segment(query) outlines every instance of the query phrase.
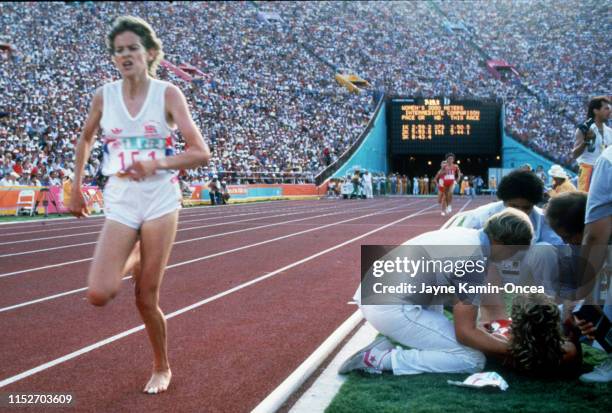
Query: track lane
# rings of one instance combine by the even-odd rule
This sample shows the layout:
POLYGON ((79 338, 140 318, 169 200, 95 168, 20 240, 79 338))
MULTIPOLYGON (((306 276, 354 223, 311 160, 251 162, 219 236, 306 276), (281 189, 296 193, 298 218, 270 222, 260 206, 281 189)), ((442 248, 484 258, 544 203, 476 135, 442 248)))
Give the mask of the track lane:
MULTIPOLYGON (((0 354, 0 365, 2 376, 7 376, 7 371, 20 368, 14 364, 34 364, 52 354, 58 355, 76 343, 98 340, 134 325, 138 317, 134 309, 131 294, 127 293, 124 285, 123 292, 111 305, 119 314, 114 311, 102 311, 84 302, 84 292, 76 295, 18 310, 13 313, 0 313, 0 325, 7 334, 4 338, 7 342, 6 351, 0 354), (55 345, 47 348, 58 332, 65 328, 64 324, 75 327, 84 323, 100 324, 100 329, 92 337, 92 331, 85 328, 76 328, 67 338, 66 346, 55 345), (19 338, 29 331, 36 331, 38 336, 25 344, 19 338), (18 360, 5 355, 23 354, 18 360), (15 325, 14 321, 16 313, 22 322, 15 325)), ((311 232, 309 236, 301 236, 299 242, 300 250, 289 253, 290 245, 283 243, 274 245, 270 244, 254 249, 244 250, 233 256, 225 256, 212 259, 206 263, 206 270, 201 270, 200 263, 169 269, 165 278, 161 298, 161 306, 167 313, 182 306, 172 303, 189 303, 224 290, 237 283, 245 282, 252 278, 254 273, 265 273, 274 270, 280 265, 295 261, 296 254, 315 253, 327 245, 333 245, 363 231, 356 227, 349 231, 338 232, 332 227, 325 231, 311 232), (223 278, 215 274, 224 274, 223 278), (281 255, 277 255, 279 251, 283 251, 281 255)), ((405 208, 387 216, 387 222, 418 210, 405 208)), ((290 227, 287 232, 293 232, 290 227)))
MULTIPOLYGON (((142 411, 161 408, 200 411, 242 411, 250 409, 281 381, 332 331, 355 309, 345 304, 354 291, 359 278, 358 263, 359 245, 355 244, 341 248, 320 259, 301 266, 298 272, 293 270, 187 313, 170 321, 171 358, 175 372, 173 387, 168 394, 155 398, 138 395, 135 391, 146 379, 148 371, 134 366, 147 366, 150 361, 145 336, 141 332, 101 349, 12 385, 2 390, 37 389, 61 389, 76 392, 79 401, 89 408, 123 411, 142 411), (87 384, 91 377, 100 375, 100 365, 109 367, 93 385, 87 384), (305 292, 311 292, 321 300, 305 300, 305 292), (105 389, 104 402, 100 401, 100 388, 105 389), (326 294, 329 289, 339 291, 334 295, 326 294), (287 337, 287 330, 294 333, 287 337)), ((423 231, 420 224, 415 234, 402 224, 369 236, 359 243, 398 243, 423 231)), ((286 258, 299 245, 300 253, 308 253, 310 247, 301 242, 294 244, 293 250, 284 244, 281 249, 249 257, 241 254, 240 261, 266 260, 286 258)), ((161 298, 170 301, 183 299, 193 288, 193 284, 184 279, 198 277, 182 270, 183 290, 174 285, 171 292, 164 291, 161 298)), ((118 313, 109 314, 98 313, 91 329, 97 330, 122 319, 118 313)), ((338 234, 320 234, 311 240, 317 251, 329 236, 335 240, 346 239, 338 234)), ((430 214, 419 218, 418 222, 432 221, 432 229, 441 224, 444 218, 430 214)), ((240 266, 218 270, 231 273, 245 270, 240 266)), ((334 228, 343 232, 358 225, 342 225, 334 228)), ((382 225, 382 220, 367 226, 382 225)))
MULTIPOLYGON (((171 266, 184 261, 196 259, 201 256, 204 250, 208 255, 222 252, 226 250, 267 241, 266 238, 262 240, 260 231, 267 231, 269 240, 279 236, 286 236, 288 229, 283 223, 310 220, 321 225, 330 223, 344 219, 354 213, 358 212, 371 213, 379 207, 362 206, 348 211, 335 211, 331 212, 323 211, 322 215, 315 212, 311 215, 304 214, 302 218, 284 217, 279 218, 291 218, 278 222, 279 216, 272 218, 268 227, 261 228, 255 227, 246 228, 239 226, 234 231, 235 224, 227 224, 224 232, 177 240, 176 244, 170 259, 171 266)), ((82 280, 87 272, 93 251, 92 245, 84 257, 70 265, 62 265, 37 271, 27 268, 16 274, 4 273, 0 276, 0 286, 3 292, 0 296, 0 309, 22 302, 41 297, 32 295, 31 285, 37 284, 36 294, 40 294, 40 290, 47 291, 48 295, 62 293, 58 290, 61 285, 66 291, 84 286, 82 280)), ((300 228, 296 232, 310 231, 308 229, 300 228)))

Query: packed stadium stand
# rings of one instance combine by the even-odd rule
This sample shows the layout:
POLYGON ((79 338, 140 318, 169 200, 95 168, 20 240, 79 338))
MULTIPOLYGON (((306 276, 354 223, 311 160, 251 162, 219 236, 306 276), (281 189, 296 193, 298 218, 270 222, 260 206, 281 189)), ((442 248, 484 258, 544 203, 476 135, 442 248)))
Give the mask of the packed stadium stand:
MULTIPOLYGON (((163 42, 167 63, 158 71, 159 78, 175 82, 187 95, 195 120, 214 151, 210 166, 192 172, 187 179, 193 182, 224 171, 230 178, 278 178, 283 174, 309 181, 354 143, 366 126, 382 93, 427 96, 500 97, 506 103, 506 132, 529 147, 569 167, 575 124, 585 118, 585 102, 593 95, 609 94, 610 52, 604 46, 611 24, 602 2, 570 0, 558 2, 544 1, 507 2, 448 2, 174 2, 0 3, 0 42, 11 46, 0 54, 0 111, 9 115, 0 119, 0 176, 17 169, 22 184, 47 183, 53 170, 66 175, 74 166, 74 148, 94 90, 117 76, 103 41, 113 18, 125 14, 137 15, 150 22, 163 42), (352 94, 335 82, 334 74, 340 70, 351 70, 373 85, 366 93, 352 94), (494 76, 485 62, 495 60, 507 62, 516 71, 494 76)), ((95 155, 86 170, 93 178, 99 165, 95 155)))

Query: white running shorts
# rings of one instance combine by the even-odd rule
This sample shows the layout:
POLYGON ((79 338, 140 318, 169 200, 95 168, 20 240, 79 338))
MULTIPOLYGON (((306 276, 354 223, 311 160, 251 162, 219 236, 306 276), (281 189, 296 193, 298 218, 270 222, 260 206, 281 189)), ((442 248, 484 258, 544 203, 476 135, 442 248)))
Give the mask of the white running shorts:
POLYGON ((142 181, 134 181, 127 178, 121 178, 111 175, 104 189, 104 209, 105 217, 135 229, 139 229, 143 223, 160 217, 181 208, 182 197, 177 176, 163 173, 149 177, 142 181))

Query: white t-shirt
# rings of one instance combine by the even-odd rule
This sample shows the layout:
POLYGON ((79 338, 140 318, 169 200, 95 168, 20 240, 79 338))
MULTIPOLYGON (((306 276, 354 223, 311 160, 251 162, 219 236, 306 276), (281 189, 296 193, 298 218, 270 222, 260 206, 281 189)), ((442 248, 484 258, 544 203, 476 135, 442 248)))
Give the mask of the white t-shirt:
MULTIPOLYGON (((564 243, 560 237, 552 230, 546 220, 544 211, 535 205, 529 216, 534 229, 534 237, 532 240, 532 244, 540 242, 546 242, 555 245, 563 245, 564 243)), ((504 210, 506 208, 501 200, 481 206, 467 213, 465 218, 461 224, 461 227, 477 229, 483 228, 486 221, 493 215, 504 210)))
POLYGON ((593 152, 589 152, 588 146, 584 151, 577 159, 578 164, 582 163, 590 165, 595 165, 596 161, 600 157, 602 153, 608 146, 612 145, 612 129, 607 126, 608 125, 603 124, 603 137, 602 135, 597 127, 595 123, 591 125, 590 130, 594 132, 595 136, 595 142, 593 152))
MULTIPOLYGON (((474 261, 482 260, 488 265, 490 250, 490 243, 488 237, 481 231, 469 228, 453 227, 446 229, 433 231, 424 233, 405 242, 400 246, 379 259, 393 261, 398 257, 403 258, 403 253, 413 254, 409 259, 416 260, 443 260, 448 259, 460 261, 467 259, 474 261), (409 249, 404 246, 415 247, 409 249)), ((467 280, 449 272, 439 271, 434 273, 430 272, 426 274, 434 277, 436 281, 427 284, 440 286, 447 285, 454 285, 458 282, 467 280)), ((420 273, 412 277, 408 277, 404 274, 391 273, 384 276, 384 282, 388 285, 398 285, 402 282, 420 283, 425 273, 420 273)), ((402 296, 390 296, 386 298, 386 304, 403 304, 410 303, 410 293, 402 296)), ((353 297, 357 303, 361 303, 361 283, 353 297)), ((487 275, 485 271, 481 276, 487 275)))
MULTIPOLYGON (((161 159, 173 153, 174 144, 172 136, 172 130, 166 121, 165 106, 165 90, 170 83, 151 78, 147 96, 139 113, 133 118, 128 112, 123 99, 122 86, 123 80, 108 83, 103 86, 103 112, 101 122, 103 137, 103 154, 102 173, 108 177, 128 168, 134 161, 141 160, 161 159)), ((171 171, 158 171, 157 174, 166 173, 171 171)))

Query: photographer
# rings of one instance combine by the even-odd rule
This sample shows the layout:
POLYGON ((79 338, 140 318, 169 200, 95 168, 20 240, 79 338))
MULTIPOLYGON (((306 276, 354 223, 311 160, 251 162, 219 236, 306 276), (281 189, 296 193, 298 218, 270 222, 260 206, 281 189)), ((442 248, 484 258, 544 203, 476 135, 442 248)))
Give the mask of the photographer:
POLYGON ((590 185, 591 176, 593 171, 593 167, 605 148, 612 145, 612 129, 608 127, 605 123, 610 117, 610 101, 608 97, 603 96, 593 97, 589 103, 588 108, 587 120, 578 126, 575 135, 575 145, 572 154, 580 166, 578 189, 582 191, 588 192, 590 185))
POLYGON ((211 205, 218 205, 222 204, 222 196, 220 191, 221 185, 217 175, 214 175, 212 179, 208 184, 210 200, 211 200, 211 205))

